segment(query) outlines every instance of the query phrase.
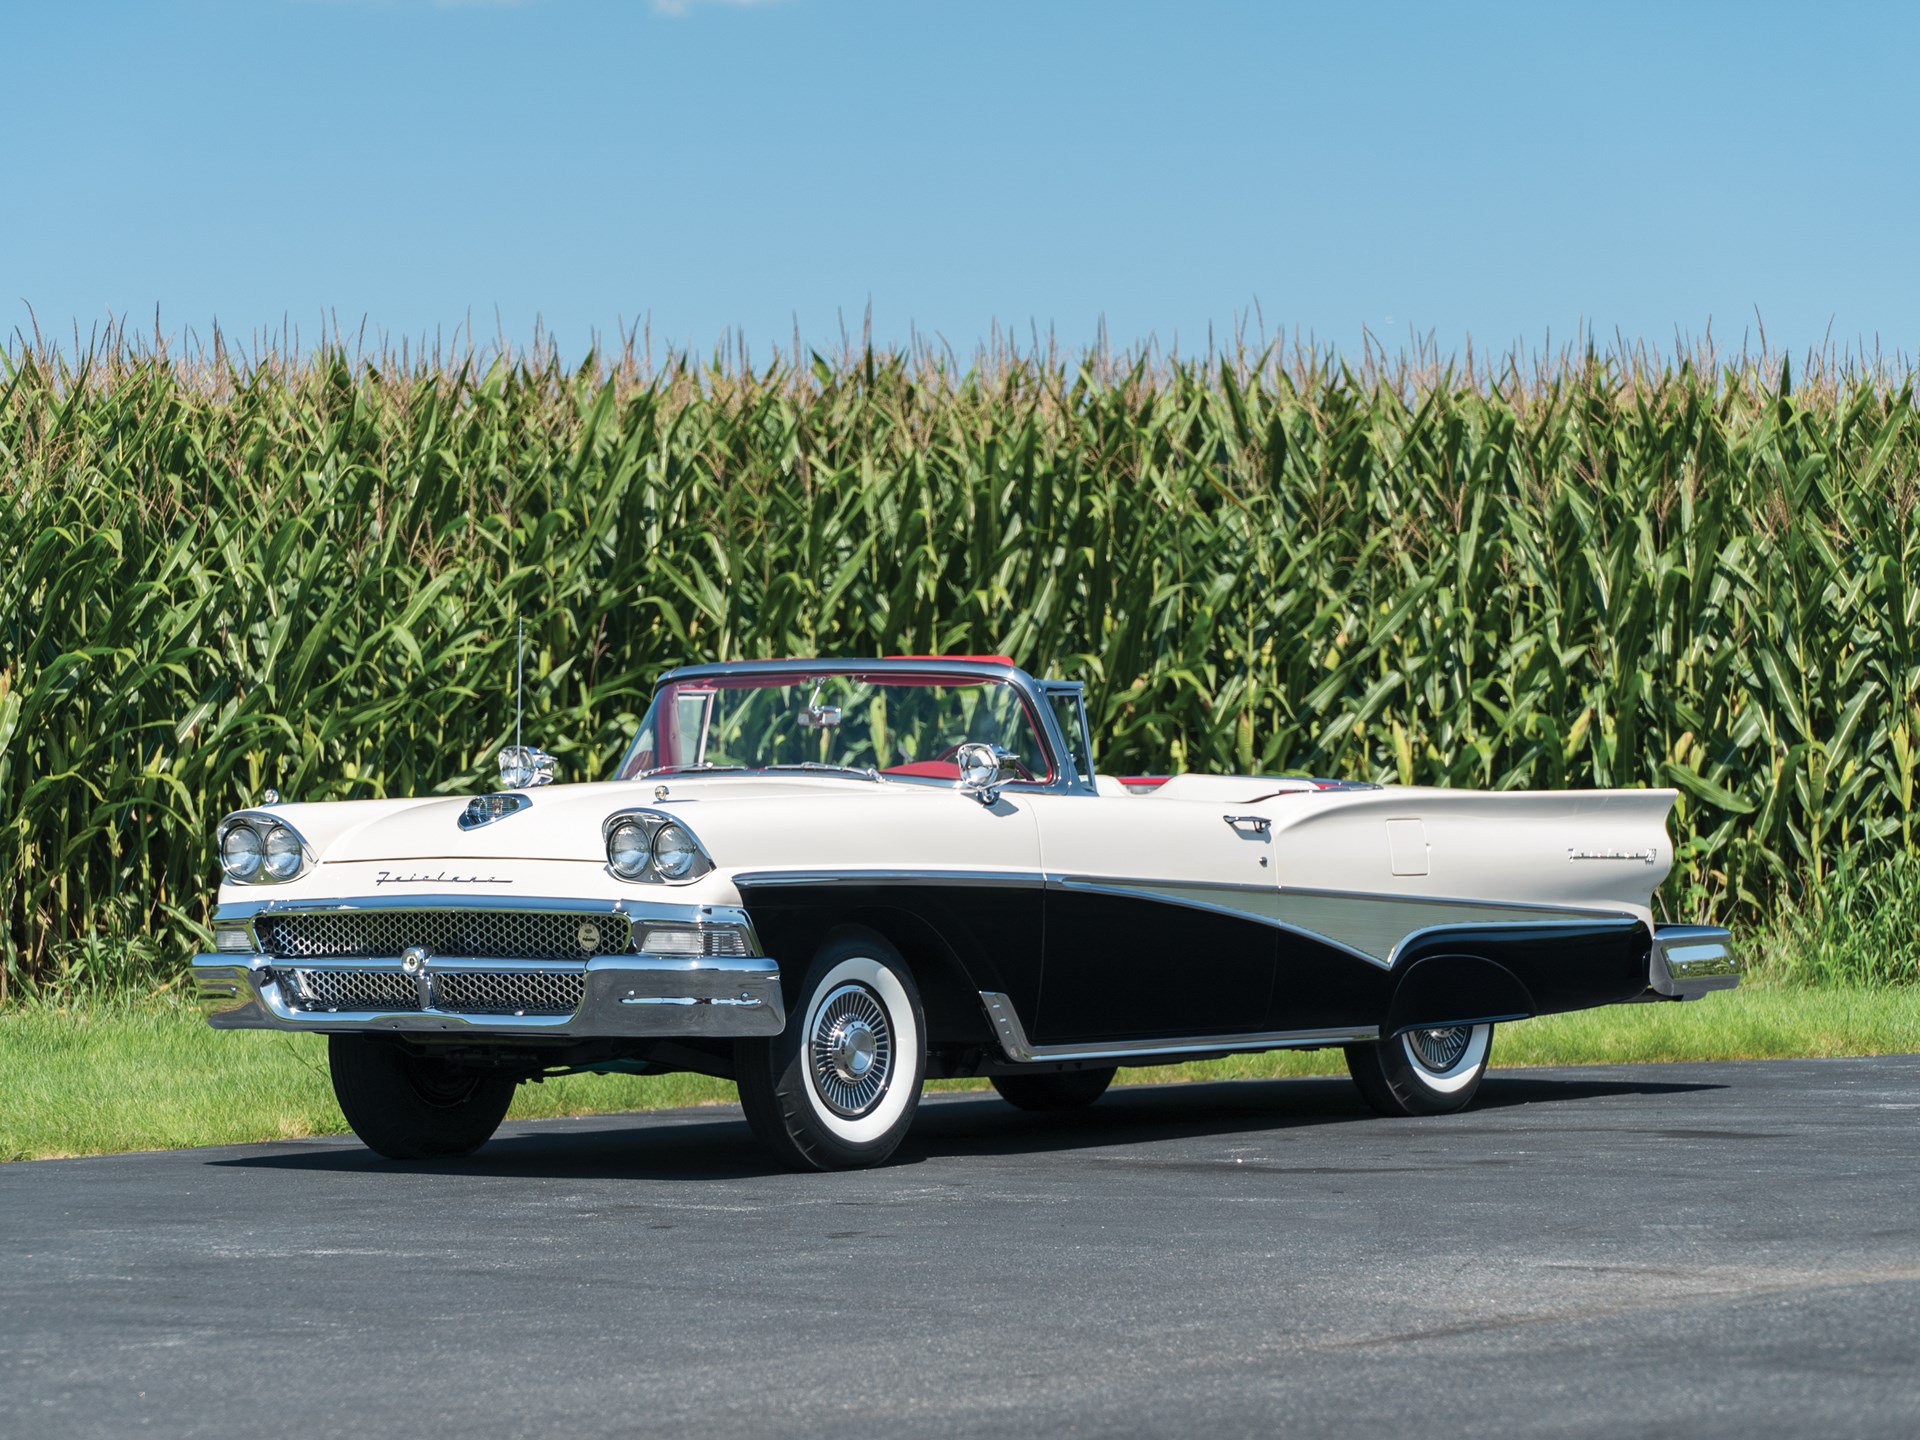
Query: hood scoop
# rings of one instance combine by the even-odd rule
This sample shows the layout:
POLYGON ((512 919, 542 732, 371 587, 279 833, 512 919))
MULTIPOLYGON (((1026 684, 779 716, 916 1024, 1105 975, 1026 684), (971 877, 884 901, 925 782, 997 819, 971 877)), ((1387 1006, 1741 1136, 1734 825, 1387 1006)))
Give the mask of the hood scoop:
POLYGON ((494 793, 472 798, 458 818, 458 826, 463 831, 469 831, 508 817, 530 807, 532 802, 526 795, 514 793, 494 793))

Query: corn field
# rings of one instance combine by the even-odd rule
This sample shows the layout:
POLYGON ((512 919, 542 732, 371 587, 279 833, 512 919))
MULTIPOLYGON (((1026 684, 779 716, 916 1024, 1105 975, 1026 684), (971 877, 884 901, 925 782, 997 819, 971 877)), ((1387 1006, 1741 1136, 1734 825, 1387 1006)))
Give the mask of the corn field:
POLYGON ((1837 858, 1912 853, 1920 707, 1920 431, 1912 374, 1830 363, 1799 380, 1780 362, 1582 354, 1496 371, 1270 352, 1200 360, 989 354, 963 366, 925 351, 773 364, 612 354, 573 369, 546 353, 499 357, 171 355, 121 337, 85 358, 23 340, 0 358, 0 999, 73 982, 164 984, 198 941, 215 882, 212 825, 270 785, 298 800, 478 789, 513 727, 513 625, 527 624, 528 736, 558 754, 563 778, 600 776, 620 750, 658 672, 680 662, 765 655, 1008 652, 1033 671, 1086 680, 1100 767, 1119 772, 1217 768, 1479 787, 1677 786, 1679 864, 1663 901, 1676 916, 1750 921, 1819 892, 1837 858))

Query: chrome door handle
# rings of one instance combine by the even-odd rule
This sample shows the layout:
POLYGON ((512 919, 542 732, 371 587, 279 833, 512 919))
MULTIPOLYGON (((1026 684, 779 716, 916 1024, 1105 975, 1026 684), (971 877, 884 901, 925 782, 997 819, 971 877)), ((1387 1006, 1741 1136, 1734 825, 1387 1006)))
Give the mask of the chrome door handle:
POLYGON ((1241 815, 1225 814, 1222 819, 1238 833, 1244 825, 1256 836, 1264 837, 1269 834, 1272 822, 1269 817, 1258 815, 1241 815))

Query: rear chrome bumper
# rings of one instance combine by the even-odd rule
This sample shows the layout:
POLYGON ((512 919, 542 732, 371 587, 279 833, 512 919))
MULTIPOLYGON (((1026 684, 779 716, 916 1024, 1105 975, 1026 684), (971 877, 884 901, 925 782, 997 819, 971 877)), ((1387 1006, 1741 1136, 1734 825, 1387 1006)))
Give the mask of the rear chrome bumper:
MULTIPOLYGON (((746 1037, 778 1034, 786 1024, 777 961, 763 957, 676 958, 641 955, 599 956, 571 968, 583 977, 582 1000, 571 1015, 472 1013, 436 1008, 429 988, 425 1005, 404 1010, 318 1008, 297 998, 292 971, 316 964, 261 955, 199 954, 192 965, 199 1005, 213 1028, 327 1032, 374 1031, 569 1038, 652 1037, 746 1037)), ((449 970, 508 974, 519 968, 559 971, 559 965, 523 966, 480 960, 449 961, 449 970)), ((398 957, 353 960, 354 970, 405 975, 398 957)))
POLYGON ((1693 999, 1713 991, 1735 988, 1739 982, 1738 966, 1733 955, 1731 932, 1723 927, 1699 925, 1657 925, 1655 931, 1649 979, 1651 989, 1658 995, 1673 999, 1693 999))

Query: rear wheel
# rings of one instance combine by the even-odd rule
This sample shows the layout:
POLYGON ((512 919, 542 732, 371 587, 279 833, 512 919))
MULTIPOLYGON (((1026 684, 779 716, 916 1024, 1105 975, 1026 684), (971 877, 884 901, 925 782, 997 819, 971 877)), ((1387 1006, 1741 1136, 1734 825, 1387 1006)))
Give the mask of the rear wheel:
POLYGON ((476 1150, 491 1137, 506 1114, 517 1084, 512 1076, 409 1053, 395 1044, 364 1035, 341 1034, 328 1037, 330 1070, 336 1097, 350 1128, 370 1148, 389 1159, 412 1160, 461 1156, 476 1150))
POLYGON ((1069 1111, 1089 1107, 1105 1093, 1117 1073, 1115 1066, 1057 1073, 994 1075, 991 1084, 1004 1100, 1023 1110, 1045 1112, 1069 1111))
POLYGON ((926 1067, 926 1025, 917 986, 902 958, 882 937, 867 930, 843 929, 829 936, 807 971, 785 1030, 780 1035, 736 1043, 737 1077, 743 1110, 756 1137, 783 1165, 802 1170, 858 1168, 884 1163, 905 1136, 916 1111, 926 1067))
POLYGON ((1375 1043, 1348 1045, 1344 1050, 1350 1073, 1369 1106, 1385 1116, 1412 1116, 1451 1113, 1465 1108, 1472 1100, 1489 1064, 1492 1024, 1418 1028, 1375 1043))

